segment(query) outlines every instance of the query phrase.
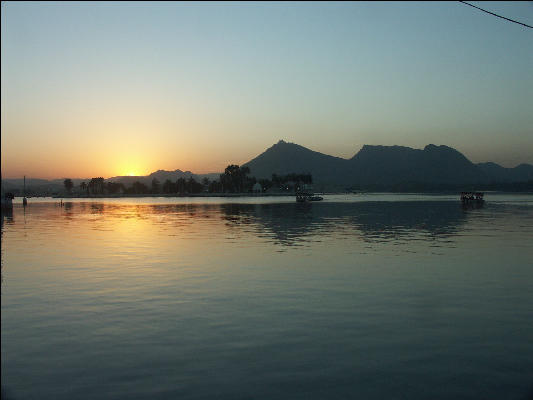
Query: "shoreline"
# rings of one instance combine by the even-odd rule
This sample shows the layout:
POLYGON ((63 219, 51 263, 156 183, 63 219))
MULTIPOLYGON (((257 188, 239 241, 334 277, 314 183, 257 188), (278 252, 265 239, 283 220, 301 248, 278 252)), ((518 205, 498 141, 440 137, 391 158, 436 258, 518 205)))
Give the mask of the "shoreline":
POLYGON ((94 195, 69 195, 61 196, 57 195, 51 196, 45 196, 58 199, 83 198, 91 199, 94 198, 141 198, 145 197, 158 198, 158 197, 165 198, 175 198, 198 197, 274 197, 296 196, 294 193, 259 193, 261 194, 253 193, 197 193, 193 194, 128 194, 126 195, 122 194, 114 195, 110 194, 94 195))
MULTIPOLYGON (((263 193, 259 194, 249 193, 197 193, 195 194, 126 194, 117 194, 113 195, 109 194, 95 195, 59 195, 37 196, 25 196, 28 198, 42 198, 65 199, 90 199, 113 198, 237 198, 248 197, 252 198, 269 197, 295 197, 295 193, 263 193)), ((316 192, 316 194, 323 195, 367 195, 384 194, 407 195, 413 195, 417 194, 424 195, 458 195, 458 192, 452 191, 428 192, 421 191, 405 192, 369 191, 362 191, 360 192, 316 192)), ((484 191, 485 194, 506 194, 529 195, 533 194, 533 191, 484 191)), ((14 196, 16 198, 23 196, 14 196)))

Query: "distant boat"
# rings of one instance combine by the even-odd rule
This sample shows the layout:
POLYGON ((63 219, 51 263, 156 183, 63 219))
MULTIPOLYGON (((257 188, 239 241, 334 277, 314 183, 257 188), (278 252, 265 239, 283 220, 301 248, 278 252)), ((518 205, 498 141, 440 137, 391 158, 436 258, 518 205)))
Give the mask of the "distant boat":
POLYGON ((316 195, 311 191, 305 190, 301 191, 297 191, 296 194, 296 201, 299 202, 304 202, 319 201, 323 200, 323 197, 316 195))
POLYGON ((480 192, 462 192, 460 198, 461 201, 463 205, 482 205, 484 202, 484 193, 480 192))

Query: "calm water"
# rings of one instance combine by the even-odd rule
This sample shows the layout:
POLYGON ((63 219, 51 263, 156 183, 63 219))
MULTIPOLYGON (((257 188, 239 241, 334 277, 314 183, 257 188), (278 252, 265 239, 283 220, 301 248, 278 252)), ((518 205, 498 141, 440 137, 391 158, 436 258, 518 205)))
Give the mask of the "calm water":
POLYGON ((119 199, 91 201, 77 200, 59 207, 55 201, 31 199, 27 209, 16 203, 13 215, 3 218, 1 314, 2 398, 28 399, 530 399, 533 392, 533 196, 487 194, 484 208, 463 210, 455 196, 377 195, 327 196, 323 203, 295 204, 294 198, 186 199, 119 199))

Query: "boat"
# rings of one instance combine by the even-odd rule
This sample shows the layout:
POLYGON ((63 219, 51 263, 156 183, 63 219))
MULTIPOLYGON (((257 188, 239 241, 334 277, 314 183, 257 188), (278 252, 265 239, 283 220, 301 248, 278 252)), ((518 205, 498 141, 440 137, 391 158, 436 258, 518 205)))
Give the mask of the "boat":
POLYGON ((323 197, 316 195, 312 192, 308 191, 299 191, 297 192, 296 193, 296 201, 299 202, 304 202, 319 201, 323 200, 323 197))
POLYGON ((484 193, 480 192, 462 192, 460 198, 461 201, 463 205, 482 205, 484 202, 484 193))
POLYGON ((297 202, 306 203, 306 202, 319 201, 323 200, 324 199, 320 196, 316 195, 313 190, 313 186, 310 184, 304 184, 302 185, 297 187, 296 194, 295 192, 297 202))

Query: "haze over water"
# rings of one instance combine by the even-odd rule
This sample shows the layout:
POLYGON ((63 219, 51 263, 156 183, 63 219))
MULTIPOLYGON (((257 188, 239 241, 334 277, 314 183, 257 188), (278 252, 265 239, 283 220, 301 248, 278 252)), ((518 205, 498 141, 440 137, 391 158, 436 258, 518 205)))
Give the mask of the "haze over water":
POLYGON ((275 399, 354 399, 527 399, 533 391, 532 361, 533 357, 533 247, 533 195, 487 195, 485 207, 464 209, 454 195, 328 195, 322 203, 296 204, 293 198, 185 199, 78 199, 60 207, 56 200, 39 201, 32 198, 26 210, 16 203, 13 213, 2 219, 2 397, 18 399, 275 399))

